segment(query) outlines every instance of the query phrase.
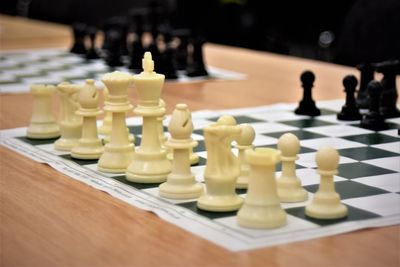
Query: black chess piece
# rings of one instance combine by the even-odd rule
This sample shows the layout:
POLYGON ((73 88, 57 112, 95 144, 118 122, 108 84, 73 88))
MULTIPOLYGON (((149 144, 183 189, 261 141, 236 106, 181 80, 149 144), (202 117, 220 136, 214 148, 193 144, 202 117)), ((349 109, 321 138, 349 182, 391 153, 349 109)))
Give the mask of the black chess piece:
POLYGON ((205 39, 201 37, 196 37, 198 38, 192 38, 190 42, 190 43, 192 47, 192 51, 190 55, 189 53, 189 59, 187 65, 186 72, 187 76, 191 77, 195 77, 208 76, 208 73, 205 67, 204 59, 203 58, 203 46, 205 42, 205 39))
POLYGON ((165 79, 171 80, 176 79, 178 78, 175 66, 175 52, 177 50, 173 47, 172 42, 171 28, 167 25, 164 25, 161 32, 164 38, 165 48, 162 54, 161 55, 162 59, 160 63, 163 64, 163 69, 164 71, 165 72, 161 73, 165 75, 165 79))
POLYGON ((95 42, 97 30, 95 27, 88 27, 87 29, 87 33, 89 37, 90 42, 90 46, 86 53, 86 59, 96 59, 100 58, 100 57, 97 51, 95 42))
POLYGON ((357 106, 362 109, 366 109, 369 108, 369 103, 367 87, 368 83, 372 80, 374 80, 374 69, 370 63, 363 63, 365 64, 361 64, 357 65, 357 68, 360 72, 360 85, 359 89, 357 93, 357 106))
POLYGON ((74 23, 72 26, 73 31, 74 43, 70 51, 72 53, 83 55, 87 54, 86 53, 85 41, 86 31, 86 25, 82 23, 74 23))
POLYGON ((312 92, 313 84, 315 80, 315 75, 310 71, 304 71, 301 75, 301 80, 303 89, 303 98, 300 102, 299 105, 295 111, 295 113, 299 115, 318 116, 321 114, 320 110, 317 108, 315 103, 313 99, 312 98, 312 92))
POLYGON ((372 130, 377 131, 388 129, 388 126, 383 115, 381 114, 380 109, 380 102, 383 88, 382 84, 378 81, 373 80, 368 84, 367 89, 370 101, 369 105, 370 104, 368 113, 364 115, 360 123, 360 127, 372 130))
POLYGON ((111 67, 113 67, 122 66, 123 64, 121 57, 122 57, 122 51, 121 47, 123 42, 123 37, 122 35, 119 31, 112 29, 105 34, 108 36, 108 49, 106 52, 106 64, 111 67))
POLYGON ((179 39, 179 43, 176 49, 175 53, 176 69, 179 70, 184 70, 187 68, 188 54, 188 39, 190 35, 190 30, 188 29, 178 29, 174 31, 174 35, 179 39))
POLYGON ((357 84, 358 84, 356 77, 353 75, 347 75, 343 80, 343 84, 345 88, 344 90, 346 94, 346 100, 345 104, 342 108, 340 113, 337 114, 338 121, 339 120, 349 121, 356 120, 360 120, 362 116, 361 115, 356 105, 356 101, 354 93, 355 93, 357 84))
POLYGON ((396 76, 400 71, 400 60, 389 60, 383 62, 374 64, 376 71, 383 74, 383 77, 381 81, 383 88, 383 92, 382 92, 380 109, 382 114, 385 118, 389 118, 400 117, 400 112, 396 105, 397 103, 398 95, 396 85, 396 76))
POLYGON ((143 15, 144 14, 140 13, 139 14, 135 14, 133 15, 134 25, 134 39, 131 44, 130 47, 131 47, 130 52, 130 60, 129 69, 131 69, 135 71, 140 71, 142 68, 142 59, 145 51, 143 46, 142 39, 143 31, 144 33, 143 26, 143 15))

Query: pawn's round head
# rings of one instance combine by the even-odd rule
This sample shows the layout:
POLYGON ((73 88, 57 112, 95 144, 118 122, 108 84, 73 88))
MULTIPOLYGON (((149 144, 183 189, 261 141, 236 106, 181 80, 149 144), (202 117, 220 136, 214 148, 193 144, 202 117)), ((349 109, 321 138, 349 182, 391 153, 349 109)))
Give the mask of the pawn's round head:
POLYGON ((315 76, 314 73, 308 70, 307 70, 302 73, 300 79, 301 77, 301 82, 304 84, 313 84, 315 80, 315 76))
POLYGON ((87 79, 85 84, 80 92, 78 97, 80 105, 84 108, 89 109, 97 109, 98 107, 99 102, 97 89, 94 84, 94 80, 90 79, 87 79))
POLYGON ((340 158, 339 154, 336 149, 335 149, 331 147, 325 147, 320 149, 319 149, 317 153, 316 154, 316 163, 318 167, 319 170, 328 171, 333 171, 337 169, 339 162, 339 158, 340 158))
POLYGON ((245 123, 244 124, 240 124, 239 127, 241 130, 239 138, 237 140, 238 145, 242 145, 249 146, 252 144, 255 138, 255 131, 253 127, 249 124, 245 123))
POLYGON ((233 126, 237 124, 237 123, 234 117, 230 115, 225 115, 221 116, 217 121, 217 124, 222 125, 229 125, 233 126))
POLYGON ((343 85, 347 90, 350 89, 354 91, 355 91, 355 89, 358 83, 357 78, 353 75, 347 75, 343 80, 343 85))
POLYGON ((279 138, 277 147, 281 152, 283 157, 294 157, 299 153, 300 149, 300 143, 298 138, 294 134, 290 133, 285 133, 279 138))

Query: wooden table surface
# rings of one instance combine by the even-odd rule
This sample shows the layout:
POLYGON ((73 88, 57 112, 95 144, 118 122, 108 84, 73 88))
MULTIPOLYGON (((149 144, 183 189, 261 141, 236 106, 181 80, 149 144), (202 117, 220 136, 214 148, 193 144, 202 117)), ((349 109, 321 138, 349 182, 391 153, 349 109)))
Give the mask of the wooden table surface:
MULTIPOLYGON (((0 146, 1 204, 1 221, 0 266, 218 266, 400 266, 400 226, 361 230, 334 236, 243 252, 233 253, 164 221, 153 214, 133 207, 106 194, 59 173, 50 167, 33 161, 0 146)), ((315 100, 343 98, 342 78, 348 74, 359 74, 354 68, 303 59, 212 44, 205 45, 206 64, 247 74, 247 79, 242 81, 210 81, 191 84, 165 84, 163 95, 170 113, 176 103, 187 103, 192 110, 207 108, 231 108, 262 105, 280 102, 298 102, 302 95, 299 76, 304 69, 314 70, 316 77, 315 88, 313 92, 315 100)), ((1 15, 0 20, 1 49, 60 47, 68 48, 72 44, 68 27, 1 15)), ((31 115, 32 101, 29 94, 1 94, 0 99, 0 129, 27 126, 31 115)), ((130 91, 131 102, 136 103, 135 95, 130 91)))

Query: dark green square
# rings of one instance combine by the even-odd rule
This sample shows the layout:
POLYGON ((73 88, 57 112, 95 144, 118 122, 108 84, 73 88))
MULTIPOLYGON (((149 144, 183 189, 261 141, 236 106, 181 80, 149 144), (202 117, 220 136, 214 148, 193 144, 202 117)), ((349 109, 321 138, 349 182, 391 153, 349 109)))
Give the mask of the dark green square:
POLYGON ((136 125, 134 126, 128 126, 129 132, 136 136, 137 135, 141 135, 142 133, 142 126, 140 125, 136 125))
POLYGON ((360 162, 354 162, 356 163, 352 163, 340 164, 338 169, 339 173, 338 176, 349 179, 358 178, 363 177, 380 175, 385 174, 394 173, 395 171, 390 170, 379 167, 372 165, 360 162))
POLYGON ((301 128, 307 128, 312 127, 325 126, 334 125, 334 123, 327 122, 316 119, 311 118, 309 119, 294 120, 286 121, 279 121, 279 123, 280 123, 296 127, 301 128))
MULTIPOLYGON (((234 116, 235 120, 236 120, 237 124, 248 123, 265 122, 264 120, 257 119, 246 116, 234 116)), ((214 121, 216 122, 220 117, 216 117, 212 118, 208 118, 207 120, 214 121)))
POLYGON ((321 113, 321 115, 331 115, 336 114, 339 112, 327 109, 320 109, 321 113))
POLYGON ((354 148, 342 149, 338 151, 340 155, 360 161, 379 158, 390 157, 398 156, 399 154, 388 151, 387 151, 372 147, 357 147, 359 148, 354 148))
POLYGON ((393 142, 400 141, 400 138, 395 137, 382 134, 378 133, 374 132, 376 133, 358 135, 342 137, 344 139, 345 139, 361 143, 368 145, 380 144, 393 142))
MULTIPOLYGON (((370 196, 388 193, 389 192, 375 187, 369 186, 364 184, 349 180, 345 180, 347 181, 341 181, 335 182, 335 188, 336 192, 340 195, 341 199, 346 199, 370 196)), ((319 185, 320 184, 314 184, 312 185, 304 186, 305 189, 310 192, 314 193, 318 191, 319 185)))
POLYGON ((207 161, 205 158, 201 157, 199 157, 199 162, 193 166, 205 166, 207 161))
POLYGON ((159 183, 138 183, 132 182, 127 180, 125 175, 120 175, 122 176, 118 176, 110 177, 115 180, 116 180, 125 184, 133 187, 139 190, 152 188, 157 187, 161 184, 159 183))
POLYGON ((68 160, 72 161, 80 165, 84 165, 95 164, 98 162, 98 159, 94 160, 85 160, 72 158, 70 154, 65 154, 67 155, 60 155, 60 157, 61 157, 68 160))
POLYGON ((55 142, 59 137, 55 138, 47 139, 32 139, 25 136, 21 137, 16 137, 16 139, 18 139, 24 142, 34 146, 40 145, 51 144, 55 142))
POLYGON ((226 217, 235 216, 237 212, 238 211, 226 212, 213 212, 202 210, 198 208, 197 207, 197 201, 193 201, 195 202, 189 202, 177 204, 177 205, 188 209, 202 216, 206 217, 210 219, 216 219, 226 217))
MULTIPOLYGON (((300 147, 300 151, 299 154, 314 152, 317 150, 315 150, 310 148, 304 147, 300 147)), ((265 147, 270 148, 277 149, 277 145, 275 144, 271 145, 269 145, 257 146, 255 147, 265 147)))
POLYGON ((326 226, 339 223, 346 222, 376 218, 380 217, 382 216, 377 215, 377 214, 348 205, 346 205, 348 209, 348 216, 340 219, 327 220, 317 219, 310 217, 305 214, 305 207, 299 207, 286 209, 285 211, 289 214, 298 218, 309 221, 316 224, 320 226, 326 226))
POLYGON ((204 140, 200 140, 196 142, 198 142, 198 145, 195 147, 193 149, 194 152, 199 152, 206 151, 204 140))
POLYGON ((326 136, 310 132, 301 130, 293 130, 295 131, 278 132, 261 134, 263 135, 276 138, 279 139, 283 134, 287 133, 291 133, 295 135, 299 140, 313 139, 317 138, 321 138, 326 137, 326 136))

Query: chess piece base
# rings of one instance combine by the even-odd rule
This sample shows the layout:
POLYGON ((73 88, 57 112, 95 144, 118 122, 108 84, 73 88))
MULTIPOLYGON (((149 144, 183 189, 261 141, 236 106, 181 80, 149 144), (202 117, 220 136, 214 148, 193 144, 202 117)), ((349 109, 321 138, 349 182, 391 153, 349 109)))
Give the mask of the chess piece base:
POLYGON ((229 196, 220 196, 202 195, 198 200, 197 207, 200 209, 209 211, 222 212, 235 211, 239 209, 242 205, 244 200, 240 197, 235 195, 229 196))
POLYGON ((281 202, 291 203, 296 202, 302 202, 307 200, 308 198, 308 194, 306 190, 301 186, 301 182, 299 179, 280 177, 277 181, 277 191, 279 198, 281 202))
POLYGON ((129 166, 126 175, 127 180, 130 181, 140 183, 158 183, 165 182, 169 173, 171 172, 171 163, 167 160, 165 152, 153 153, 146 153, 142 151, 138 150, 135 154, 132 162, 129 166))
POLYGON ((67 151, 71 151, 72 148, 78 145, 79 140, 78 138, 74 139, 60 138, 54 143, 55 147, 56 150, 67 151))
MULTIPOLYGON (((194 183, 191 185, 179 184, 175 184, 168 182, 164 182, 166 183, 161 184, 159 188, 159 192, 160 196, 167 198, 174 199, 191 199, 200 197, 203 192, 203 186, 199 183, 194 183)), ((194 181, 194 177, 190 177, 189 179, 194 181)))
POLYGON ((28 127, 27 132, 27 137, 31 139, 48 139, 55 138, 60 136, 60 131, 59 126, 55 123, 50 124, 46 123, 45 124, 41 123, 33 123, 28 127))
POLYGON ((310 217, 320 219, 337 219, 342 218, 347 216, 348 212, 347 207, 340 202, 340 196, 336 193, 319 193, 317 192, 314 197, 313 201, 310 205, 305 208, 305 214, 310 217))
POLYGON ((71 157, 78 159, 82 159, 86 160, 91 159, 99 159, 102 154, 104 150, 101 140, 97 139, 98 140, 88 141, 84 141, 80 140, 77 146, 73 147, 71 151, 71 157))
POLYGON ((237 221, 239 225, 244 227, 251 228, 263 229, 276 228, 281 227, 286 225, 287 220, 287 216, 285 211, 279 205, 276 207, 269 207, 264 205, 260 205, 249 203, 245 201, 242 208, 238 211, 237 221))
POLYGON ((107 144, 104 149, 104 151, 98 162, 98 170, 103 172, 112 173, 125 173, 130 163, 132 162, 134 153, 134 145, 130 144, 127 146, 110 146, 110 144, 107 144))
POLYGON ((236 182, 236 188, 239 189, 247 189, 248 187, 248 176, 239 176, 236 182))
POLYGON ((362 116, 358 111, 352 112, 344 109, 343 108, 341 112, 337 114, 337 118, 338 120, 347 121, 359 120, 363 117, 362 116))

